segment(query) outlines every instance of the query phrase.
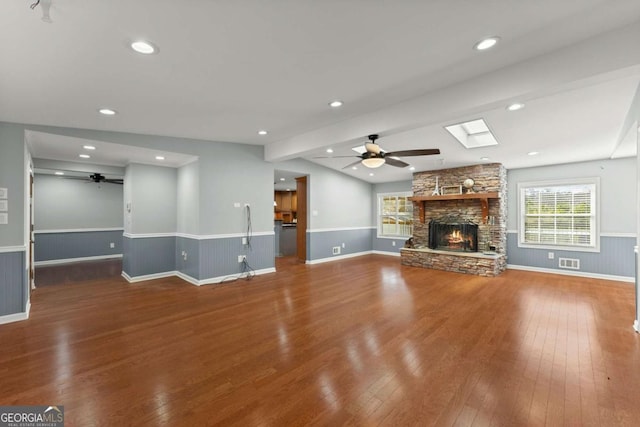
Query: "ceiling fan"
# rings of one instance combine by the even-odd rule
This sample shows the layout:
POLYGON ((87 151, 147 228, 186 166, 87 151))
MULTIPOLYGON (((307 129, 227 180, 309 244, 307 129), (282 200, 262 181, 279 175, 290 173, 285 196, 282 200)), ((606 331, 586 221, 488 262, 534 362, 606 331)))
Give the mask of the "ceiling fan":
POLYGON ((99 173, 93 173, 86 178, 84 177, 66 177, 67 179, 88 180, 88 182, 103 183, 109 183, 122 185, 123 183, 123 179, 109 179, 107 178, 103 175, 99 173))
MULTIPOLYGON (((364 146, 366 151, 356 157, 361 159, 342 168, 345 169, 359 163, 368 168, 377 168, 385 164, 397 167, 407 167, 409 164, 397 158, 400 157, 418 156, 431 155, 441 154, 439 149, 422 149, 406 150, 391 152, 384 151, 375 141, 380 137, 376 134, 368 135, 368 140, 364 146)), ((352 156, 336 156, 334 157, 321 157, 321 158, 354 157, 352 156)))

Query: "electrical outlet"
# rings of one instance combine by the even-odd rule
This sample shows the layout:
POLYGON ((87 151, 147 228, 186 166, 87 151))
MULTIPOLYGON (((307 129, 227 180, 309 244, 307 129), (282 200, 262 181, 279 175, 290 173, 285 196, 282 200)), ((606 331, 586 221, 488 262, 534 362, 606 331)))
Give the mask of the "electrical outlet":
POLYGON ((238 263, 241 263, 246 260, 246 255, 238 255, 238 263))
POLYGON ((341 247, 339 246, 337 246, 332 248, 332 254, 335 255, 339 255, 341 252, 341 247))
POLYGON ((182 251, 183 260, 186 261, 187 259, 187 253, 186 251, 182 251))
POLYGON ((342 244, 342 248, 344 249, 346 247, 344 241, 342 244))
POLYGON ((396 246, 396 242, 394 241, 392 241, 392 246, 396 247, 394 246, 396 246))
POLYGON ((553 258, 554 260, 554 252, 548 252, 548 259, 552 260, 553 258))
POLYGON ((234 208, 240 208, 241 206, 240 202, 234 202, 234 208))
POLYGON ((242 237, 242 245, 247 245, 247 239, 246 237, 242 237))
POLYGON ((113 242, 110 243, 110 248, 115 248, 115 243, 113 242))

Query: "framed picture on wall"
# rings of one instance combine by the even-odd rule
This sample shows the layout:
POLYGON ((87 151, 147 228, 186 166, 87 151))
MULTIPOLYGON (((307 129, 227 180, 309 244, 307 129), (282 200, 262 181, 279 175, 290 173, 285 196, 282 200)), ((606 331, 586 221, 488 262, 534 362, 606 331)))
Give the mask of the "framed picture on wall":
POLYGON ((6 188, 0 188, 0 199, 7 199, 8 197, 8 189, 6 188))
POLYGON ((455 195, 462 194, 462 188, 461 184, 456 186, 441 186, 440 193, 442 195, 455 195))
POLYGON ((4 212, 8 211, 8 201, 6 200, 0 200, 0 212, 4 212))

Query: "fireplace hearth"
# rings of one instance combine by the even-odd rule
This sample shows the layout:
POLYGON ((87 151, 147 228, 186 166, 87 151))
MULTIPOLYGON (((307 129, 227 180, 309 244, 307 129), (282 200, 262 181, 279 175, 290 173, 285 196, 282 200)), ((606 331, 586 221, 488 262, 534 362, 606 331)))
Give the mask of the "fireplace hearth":
POLYGON ((432 220, 429 224, 429 248, 433 249, 460 252, 478 252, 478 225, 470 222, 456 222, 432 220))

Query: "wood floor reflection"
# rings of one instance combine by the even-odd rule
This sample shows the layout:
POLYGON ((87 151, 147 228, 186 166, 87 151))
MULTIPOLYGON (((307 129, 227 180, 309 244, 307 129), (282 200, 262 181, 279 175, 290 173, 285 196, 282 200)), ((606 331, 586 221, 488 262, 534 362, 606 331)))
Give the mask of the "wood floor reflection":
POLYGON ((317 265, 297 264, 286 258, 278 259, 278 272, 222 285, 196 287, 176 278, 129 284, 119 277, 39 288, 33 292, 30 320, 0 326, 0 405, 64 405, 68 426, 110 425, 261 426, 326 425, 512 426, 559 425, 632 426, 640 420, 640 337, 632 330, 634 293, 633 284, 511 270, 494 279, 400 266, 398 258, 373 255, 317 265))

